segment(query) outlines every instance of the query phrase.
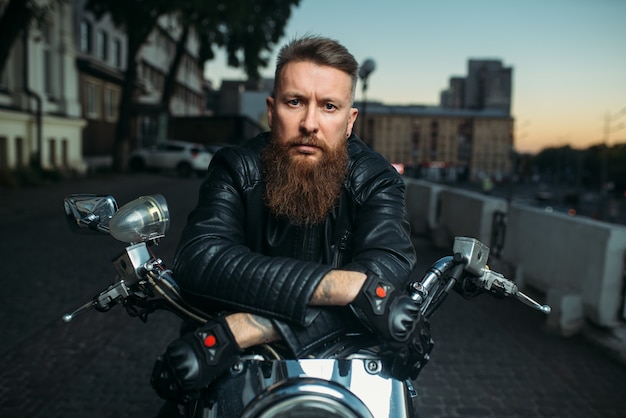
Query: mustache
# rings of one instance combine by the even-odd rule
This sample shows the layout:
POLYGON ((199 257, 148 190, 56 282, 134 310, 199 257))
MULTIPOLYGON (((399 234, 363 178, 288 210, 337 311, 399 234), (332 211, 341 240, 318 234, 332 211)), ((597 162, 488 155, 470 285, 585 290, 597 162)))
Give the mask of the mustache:
POLYGON ((313 146, 321 149, 326 150, 327 147, 325 143, 317 138, 315 135, 301 135, 299 136, 290 138, 285 144, 289 147, 303 145, 309 146, 313 146))

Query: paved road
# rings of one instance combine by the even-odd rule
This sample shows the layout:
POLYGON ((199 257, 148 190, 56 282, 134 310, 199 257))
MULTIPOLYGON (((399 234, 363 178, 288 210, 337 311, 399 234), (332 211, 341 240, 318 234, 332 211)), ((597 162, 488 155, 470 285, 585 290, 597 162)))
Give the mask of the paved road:
MULTIPOLYGON (((0 417, 154 417, 161 403, 148 384, 153 361, 177 332, 177 320, 166 313, 156 313, 146 324, 128 317, 120 306, 105 314, 90 312, 65 325, 59 318, 111 283, 114 271, 110 261, 124 246, 110 238, 71 234, 63 219, 62 199, 68 193, 111 193, 122 204, 140 195, 159 192, 165 195, 171 210, 172 228, 156 252, 166 261, 170 260, 187 213, 195 203, 199 180, 153 175, 137 175, 130 177, 118 176, 71 181, 42 188, 12 191, 0 190, 0 254, 4 262, 0 308, 2 335, 0 342, 0 417)), ((497 300, 484 296, 470 302, 453 294, 433 319, 433 332, 436 343, 431 362, 418 379, 419 405, 422 417, 622 417, 626 408, 626 367, 581 337, 562 338, 545 332, 543 315, 513 300, 497 300)), ((426 241, 416 240, 422 272, 443 253, 431 248, 426 241)))

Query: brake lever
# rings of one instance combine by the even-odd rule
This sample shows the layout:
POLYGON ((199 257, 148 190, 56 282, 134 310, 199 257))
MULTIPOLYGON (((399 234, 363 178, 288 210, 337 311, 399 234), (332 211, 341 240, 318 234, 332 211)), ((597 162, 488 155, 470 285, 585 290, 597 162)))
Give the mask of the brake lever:
POLYGON ((130 295, 129 290, 123 280, 114 283, 90 301, 81 306, 71 313, 63 315, 62 319, 65 323, 69 322, 77 316, 93 309, 103 312, 108 311, 111 307, 127 298, 130 295))
POLYGON ((549 314, 552 308, 548 305, 543 305, 534 300, 519 290, 515 283, 507 279, 501 274, 485 267, 483 274, 479 276, 474 276, 470 279, 476 286, 492 292, 498 295, 507 296, 512 296, 526 305, 538 310, 545 314, 549 314))

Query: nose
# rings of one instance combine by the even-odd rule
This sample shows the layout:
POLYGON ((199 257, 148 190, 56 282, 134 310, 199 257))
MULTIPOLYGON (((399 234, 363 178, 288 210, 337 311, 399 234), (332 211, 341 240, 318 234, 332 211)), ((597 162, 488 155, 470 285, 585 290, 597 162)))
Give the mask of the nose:
POLYGON ((303 118, 301 122, 300 128, 301 132, 306 134, 317 133, 319 128, 319 124, 317 111, 314 106, 307 106, 303 115, 303 118))

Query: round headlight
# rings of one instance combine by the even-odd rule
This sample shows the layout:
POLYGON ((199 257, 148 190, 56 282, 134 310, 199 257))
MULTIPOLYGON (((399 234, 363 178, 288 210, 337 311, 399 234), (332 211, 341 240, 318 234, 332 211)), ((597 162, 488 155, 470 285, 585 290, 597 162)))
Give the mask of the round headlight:
POLYGON ((354 418, 373 418, 372 414, 362 401, 354 394, 344 387, 334 382, 315 378, 298 378, 282 382, 250 403, 243 413, 241 418, 354 418))
POLYGON ((109 222, 110 233, 115 238, 122 242, 135 243, 147 241, 160 238, 164 236, 169 227, 169 212, 165 198, 159 194, 143 196, 136 199, 121 207, 112 217, 109 222))

